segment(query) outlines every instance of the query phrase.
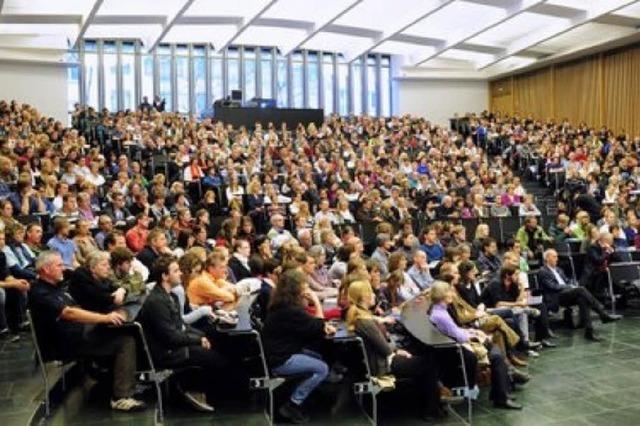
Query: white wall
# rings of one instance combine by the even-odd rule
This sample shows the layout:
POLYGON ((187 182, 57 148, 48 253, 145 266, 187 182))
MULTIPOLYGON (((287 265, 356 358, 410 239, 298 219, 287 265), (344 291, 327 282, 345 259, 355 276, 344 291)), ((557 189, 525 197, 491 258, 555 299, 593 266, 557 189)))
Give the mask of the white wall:
POLYGON ((404 114, 408 113, 421 116, 439 124, 448 124, 448 120, 456 113, 463 114, 467 112, 474 112, 478 113, 488 108, 488 82, 484 80, 452 80, 417 78, 395 78, 393 82, 393 109, 395 114, 404 114))
POLYGON ((53 117, 65 124, 67 123, 67 68, 62 64, 54 63, 14 62, 0 61, 0 99, 9 100, 16 100, 22 103, 27 103, 34 106, 44 115, 53 117))

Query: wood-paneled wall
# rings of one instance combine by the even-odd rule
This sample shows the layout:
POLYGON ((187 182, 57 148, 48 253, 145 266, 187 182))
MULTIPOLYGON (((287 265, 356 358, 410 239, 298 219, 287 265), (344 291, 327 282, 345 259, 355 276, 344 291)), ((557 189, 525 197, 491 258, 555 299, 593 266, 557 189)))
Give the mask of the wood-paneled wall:
POLYGON ((640 135, 640 45, 634 45, 560 64, 553 65, 526 73, 513 75, 490 82, 490 111, 512 114, 530 115, 538 119, 553 118, 559 120, 566 118, 575 123, 584 122, 591 126, 607 125, 616 132, 626 132, 633 136, 640 135))

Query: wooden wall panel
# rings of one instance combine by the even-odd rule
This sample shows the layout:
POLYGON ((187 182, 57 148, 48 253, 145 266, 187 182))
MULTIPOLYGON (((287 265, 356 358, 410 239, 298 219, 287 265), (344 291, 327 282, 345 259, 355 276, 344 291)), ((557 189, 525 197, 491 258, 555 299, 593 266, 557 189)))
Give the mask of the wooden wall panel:
POLYGON ((632 137, 640 134, 640 43, 601 54, 543 68, 524 74, 516 74, 490 82, 490 107, 493 112, 524 115, 530 115, 538 119, 554 118, 558 120, 566 118, 575 123, 585 121, 589 126, 596 127, 605 124, 617 132, 627 131, 632 137))

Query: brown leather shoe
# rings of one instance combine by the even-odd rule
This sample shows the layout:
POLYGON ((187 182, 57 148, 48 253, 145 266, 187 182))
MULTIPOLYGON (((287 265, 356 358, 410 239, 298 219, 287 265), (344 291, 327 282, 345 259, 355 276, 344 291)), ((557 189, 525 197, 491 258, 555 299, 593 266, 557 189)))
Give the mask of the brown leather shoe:
POLYGON ((522 359, 517 357, 513 355, 512 354, 509 358, 509 360, 513 366, 520 367, 524 367, 528 366, 528 363, 522 359))

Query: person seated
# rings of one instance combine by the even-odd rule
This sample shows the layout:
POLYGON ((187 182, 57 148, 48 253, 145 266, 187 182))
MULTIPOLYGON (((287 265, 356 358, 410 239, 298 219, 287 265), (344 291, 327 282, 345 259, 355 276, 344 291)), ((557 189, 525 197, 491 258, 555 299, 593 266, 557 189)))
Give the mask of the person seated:
POLYGON ((477 259, 478 267, 482 273, 491 276, 496 275, 501 266, 502 262, 501 258, 498 255, 498 249, 496 240, 490 237, 487 237, 482 242, 482 250, 477 259))
POLYGON ((321 301, 327 298, 337 297, 338 291, 336 284, 337 280, 333 282, 329 277, 329 272, 324 264, 325 252, 323 247, 319 245, 316 245, 311 247, 307 254, 307 259, 302 267, 302 271, 307 275, 307 283, 313 291, 317 294, 321 301))
POLYGON ((523 198, 522 202, 519 206, 519 216, 523 217, 540 216, 541 212, 535 204, 534 202, 533 195, 527 193, 523 198))
POLYGON ((21 173, 18 179, 17 184, 16 192, 11 193, 7 199, 10 201, 13 207, 13 211, 20 215, 28 215, 40 213, 46 213, 46 209, 45 198, 41 191, 35 190, 32 185, 32 177, 25 173, 21 173))
MULTIPOLYGON (((126 241, 124 235, 120 230, 114 230, 106 236, 104 242, 105 248, 109 253, 113 253, 116 248, 124 248, 128 249, 126 245, 126 241)), ((149 277, 149 270, 135 255, 131 261, 131 267, 130 269, 132 273, 138 273, 142 278, 143 282, 146 282, 149 277)))
MULTIPOLYGON (((468 344, 473 341, 483 345, 487 344, 488 336, 480 330, 460 328, 448 312, 448 308, 454 300, 454 291, 448 283, 441 281, 435 281, 432 286, 430 292, 431 305, 429 311, 429 319, 440 332, 462 344, 468 344)), ((513 385, 512 380, 509 376, 508 368, 502 355, 496 345, 489 350, 488 355, 491 373, 491 388, 489 398, 497 408, 514 409, 520 410, 524 408, 510 397, 509 392, 513 385)), ((465 346, 463 350, 465 361, 468 382, 470 387, 474 387, 476 380, 476 371, 478 360, 474 352, 465 346)), ((514 380, 521 382, 527 381, 524 377, 515 376, 514 380)))
MULTIPOLYGON (((466 301, 462 295, 467 294, 469 290, 461 280, 461 275, 459 272, 459 268, 452 264, 446 264, 442 268, 438 279, 449 283, 454 290, 455 296, 451 306, 452 310, 452 314, 458 324, 467 328, 476 328, 483 331, 492 338, 493 343, 498 346, 502 354, 510 360, 513 365, 522 366, 528 365, 525 361, 517 357, 514 351, 520 340, 518 335, 500 316, 488 313, 483 303, 473 306, 466 301)), ((470 265, 473 269, 467 271, 467 277, 475 277, 477 270, 472 262, 466 262, 466 265, 470 265)))
POLYGON ((237 300, 237 291, 235 287, 226 280, 227 276, 227 261, 226 257, 216 252, 212 252, 206 259, 204 271, 190 282, 187 291, 188 296, 192 304, 196 306, 204 305, 221 306, 227 310, 233 309, 237 300))
POLYGON ((543 228, 538 225, 538 219, 534 216, 529 216, 524 219, 524 224, 518 230, 515 239, 519 242, 523 254, 528 259, 535 259, 536 255, 541 255, 544 247, 553 241, 551 237, 547 235, 543 228))
POLYGON ((285 218, 280 214, 275 214, 270 218, 271 225, 271 229, 268 231, 267 236, 271 243, 272 248, 276 250, 278 249, 286 242, 293 239, 293 237, 289 231, 284 228, 285 224, 285 218))
POLYGON ((416 250, 413 255, 413 263, 407 272, 409 276, 418 287, 422 290, 426 290, 434 280, 430 272, 426 253, 421 250, 416 250))
POLYGON ((125 235, 128 248, 136 254, 140 253, 144 248, 147 241, 151 219, 145 212, 140 212, 136 217, 135 225, 127 231, 125 235))
POLYGON ((322 219, 327 218, 332 225, 339 224, 339 219, 330 209, 330 205, 329 201, 325 199, 321 201, 318 208, 318 212, 315 214, 314 219, 316 223, 322 219))
POLYGON ((249 266, 249 259, 251 255, 251 248, 250 244, 247 240, 238 238, 234 242, 234 252, 229 261, 229 265, 237 282, 243 279, 252 277, 252 272, 249 266))
POLYGON ((262 334, 268 364, 274 374, 281 376, 304 375, 305 379, 297 385, 290 397, 278 410, 281 416, 294 423, 304 423, 310 419, 302 407, 308 396, 329 376, 329 367, 320 354, 310 348, 324 342, 325 338, 334 334, 336 330, 333 326, 323 321, 321 304, 311 289, 306 286, 306 276, 297 269, 290 269, 282 274, 272 295, 262 334), (306 310, 307 303, 313 303, 315 310, 315 316, 310 315, 306 310))
MULTIPOLYGON (((549 328, 548 312, 544 304, 529 306, 528 301, 528 294, 519 281, 519 271, 516 266, 508 264, 502 267, 497 277, 487 284, 481 295, 482 301, 490 312, 501 316, 519 333, 524 350, 532 351, 541 346, 548 347, 555 347, 556 345, 548 340, 551 336, 549 328), (529 336, 529 316, 533 317, 534 321, 536 337, 540 342, 531 342, 529 336), (517 323, 508 321, 513 318, 517 323)), ((529 352, 533 357, 537 355, 533 352, 529 352)))
POLYGON ((114 283, 116 287, 125 289, 128 295, 135 296, 139 296, 146 293, 145 281, 142 274, 132 268, 132 261, 135 259, 133 254, 127 247, 117 247, 110 252, 110 260, 111 270, 109 276, 109 280, 114 283))
MULTIPOLYGON (((329 279, 333 281, 341 281, 347 273, 348 263, 356 254, 355 253, 356 247, 351 244, 346 244, 340 247, 339 247, 335 256, 332 264, 328 271, 329 279)), ((326 251, 323 246, 318 246, 322 248, 326 255, 326 251)), ((380 263, 378 260, 372 259, 374 261, 380 263)), ((386 269, 386 262, 385 264, 385 271, 386 269)))
POLYGON ((127 291, 123 288, 119 288, 115 283, 110 280, 111 269, 110 260, 110 253, 96 250, 89 255, 84 266, 78 268, 72 272, 69 282, 69 293, 79 305, 85 309, 96 312, 106 313, 118 309, 123 305, 127 291))
POLYGON ((5 255, 8 268, 13 277, 30 281, 36 278, 35 269, 34 270, 35 255, 24 242, 25 232, 24 226, 20 224, 16 224, 5 232, 6 237, 5 242, 1 248, 5 255))
POLYGON ((615 254, 614 239, 612 235, 608 233, 599 234, 596 241, 588 246, 580 285, 585 287, 598 297, 603 297, 605 290, 608 286, 607 267, 609 263, 620 261, 619 255, 615 254))
POLYGON ((105 238, 109 233, 113 231, 113 222, 112 218, 108 216, 103 214, 98 217, 97 226, 98 224, 98 231, 94 238, 97 245, 100 250, 106 250, 104 242, 105 238))
POLYGON ((122 193, 118 192, 111 193, 111 203, 105 209, 103 213, 112 218, 116 226, 124 226, 129 219, 133 217, 132 213, 129 210, 126 206, 126 202, 125 197, 122 193))
POLYGON ((436 212, 436 219, 446 219, 455 217, 459 217, 459 214, 453 202, 453 198, 449 195, 445 195, 442 199, 441 204, 437 207, 436 212))
MULTIPOLYGON (((4 252, 0 249, 0 340, 8 336, 12 342, 20 339, 18 332, 28 325, 26 318, 27 293, 30 287, 29 281, 22 279, 17 279, 10 275, 7 260, 4 252)), ((0 247, 4 245, 5 239, 4 231, 0 230, 0 247)))
POLYGON ((72 270, 79 266, 79 263, 75 255, 77 248, 75 242, 71 239, 69 239, 70 229, 70 224, 67 218, 63 217, 58 217, 53 221, 54 235, 47 243, 47 247, 51 250, 54 250, 61 254, 64 263, 65 269, 72 270))
POLYGON ((590 214, 586 211, 582 210, 577 213, 575 217, 575 222, 570 225, 570 227, 574 237, 580 240, 586 240, 590 238, 589 233, 587 227, 591 224, 590 219, 590 214))
MULTIPOLYGON (((599 315, 603 323, 619 320, 623 316, 607 313, 601 303, 584 287, 574 285, 566 276, 562 269, 558 267, 558 253, 552 249, 544 251, 544 265, 538 272, 537 277, 544 301, 549 311, 554 312, 561 307, 570 307, 575 305, 579 306, 580 320, 579 327, 585 327, 585 339, 595 341, 601 341, 600 337, 595 335, 590 312, 594 311, 599 315)), ((573 321, 570 309, 566 309, 564 321, 573 329, 573 321)))
POLYGON ((146 240, 146 244, 142 250, 136 256, 139 261, 150 271, 153 265, 153 264, 161 254, 171 254, 171 250, 168 246, 165 232, 160 228, 155 228, 148 232, 146 240))
POLYGON ((43 251, 44 251, 48 248, 42 243, 43 231, 42 226, 36 222, 34 222, 27 225, 25 235, 25 240, 24 242, 27 247, 33 254, 34 259, 43 251))
POLYGON ((371 260, 376 260, 379 264, 380 270, 383 277, 387 276, 389 272, 388 267, 388 263, 390 252, 393 247, 393 243, 391 239, 389 234, 381 234, 376 235, 376 245, 377 247, 374 251, 371 256, 371 260))
POLYGON ((153 360, 158 368, 182 369, 182 373, 178 373, 178 390, 189 404, 199 411, 212 413, 214 409, 207 401, 206 392, 213 390, 218 384, 239 379, 230 374, 228 361, 213 347, 211 342, 202 331, 184 323, 178 298, 172 291, 176 287, 181 285, 182 274, 178 262, 172 256, 163 255, 154 262, 151 275, 156 284, 147 298, 140 313, 140 321, 143 326, 153 360), (194 369, 188 367, 199 367, 194 369))
POLYGON ((565 214, 559 214, 555 222, 549 226, 549 235, 556 243, 560 243, 564 242, 569 239, 575 238, 574 234, 570 226, 570 218, 565 214))
POLYGON ((438 239, 437 231, 434 226, 430 226, 423 232, 421 240, 422 240, 422 244, 419 247, 419 249, 425 252, 430 262, 433 262, 442 260, 444 256, 444 248, 438 239))
POLYGON ((122 312, 114 311, 99 313, 79 307, 65 291, 61 285, 63 279, 64 263, 59 253, 52 251, 45 251, 40 254, 36 261, 36 269, 39 277, 34 283, 29 294, 29 302, 36 331, 41 345, 50 349, 56 359, 66 359, 76 357, 108 357, 112 359, 113 383, 113 394, 110 405, 112 409, 119 411, 131 411, 145 409, 145 404, 141 401, 134 399, 136 363, 136 341, 130 332, 119 327, 124 323, 125 318, 122 312))
POLYGON ((78 211, 77 198, 74 193, 68 193, 63 196, 63 201, 62 208, 56 212, 53 216, 55 218, 62 217, 67 219, 70 224, 74 225, 81 217, 79 210, 78 211))
POLYGON ((437 371, 434 356, 429 357, 430 351, 420 355, 415 355, 390 343, 380 327, 387 323, 395 323, 393 319, 389 317, 384 319, 373 314, 372 309, 377 305, 376 297, 369 283, 365 281, 356 281, 350 284, 348 291, 350 306, 347 311, 346 318, 348 329, 362 338, 371 368, 371 374, 376 377, 386 376, 390 374, 398 378, 409 378, 414 379, 420 388, 422 415, 427 419, 442 418, 445 414, 441 406, 437 371))
POLYGON ((97 244, 91 233, 91 224, 88 220, 81 218, 76 222, 75 231, 75 236, 73 240, 77 247, 76 258, 79 264, 83 264, 90 253, 98 249, 97 244))

